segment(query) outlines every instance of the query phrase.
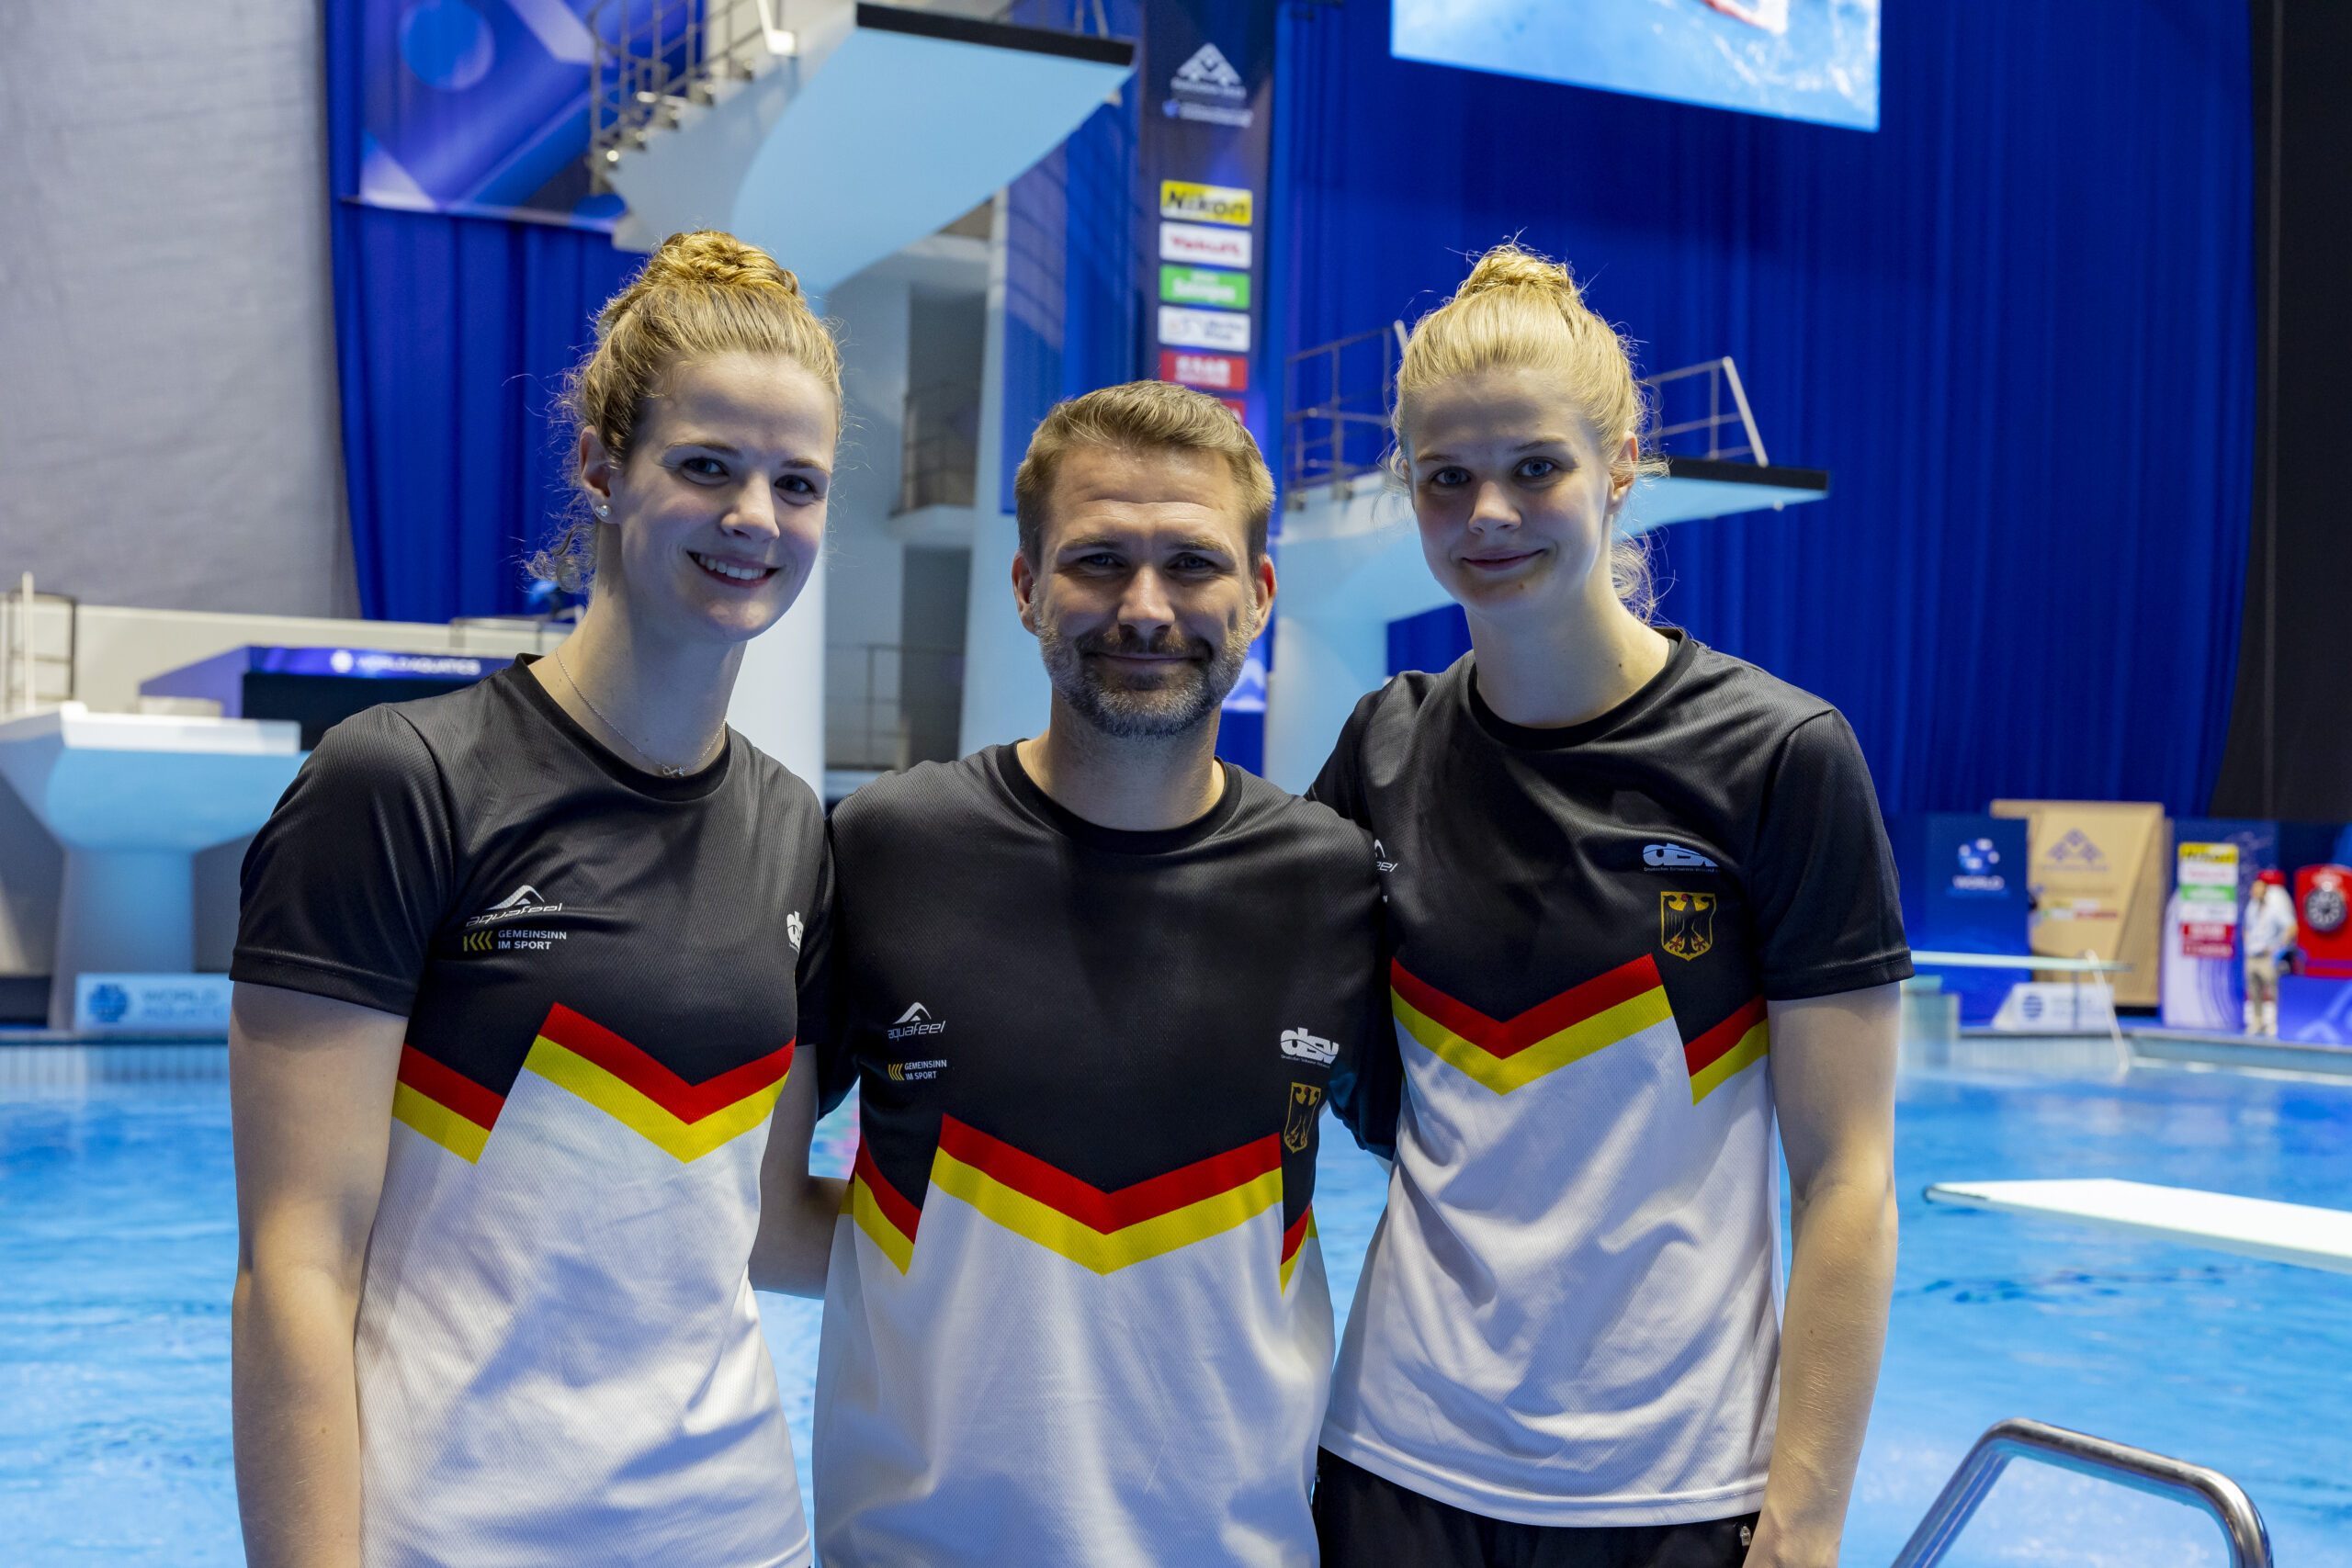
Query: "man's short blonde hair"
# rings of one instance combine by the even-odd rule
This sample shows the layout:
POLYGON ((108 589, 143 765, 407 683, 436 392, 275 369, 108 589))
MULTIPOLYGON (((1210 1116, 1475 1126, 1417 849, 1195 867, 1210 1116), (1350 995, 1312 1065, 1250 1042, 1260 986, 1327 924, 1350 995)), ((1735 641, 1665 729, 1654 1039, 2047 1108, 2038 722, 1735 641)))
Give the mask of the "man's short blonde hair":
POLYGON ((1101 389, 1056 405, 1039 424, 1015 476, 1014 488, 1020 548, 1034 566, 1039 561, 1046 517, 1063 458, 1074 448, 1089 446, 1136 454, 1159 451, 1200 451, 1224 457, 1244 501, 1249 561, 1253 565, 1264 556, 1274 496, 1272 478, 1254 438, 1232 411, 1215 397, 1165 381, 1143 380, 1101 389))

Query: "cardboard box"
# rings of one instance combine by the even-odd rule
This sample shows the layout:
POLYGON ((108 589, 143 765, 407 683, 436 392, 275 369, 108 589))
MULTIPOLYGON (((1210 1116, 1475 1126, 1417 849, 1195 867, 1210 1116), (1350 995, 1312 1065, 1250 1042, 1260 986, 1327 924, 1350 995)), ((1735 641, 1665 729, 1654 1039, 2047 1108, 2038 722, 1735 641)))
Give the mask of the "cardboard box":
POLYGON ((1995 817, 2023 818, 2028 824, 2028 882, 2036 904, 2030 928, 2030 952, 2052 956, 2091 956, 2130 964, 2130 971, 2112 976, 2116 1003, 2125 1007, 2156 1007, 2160 998, 2163 914, 2170 882, 2170 830, 2161 806, 2145 803, 1996 800, 1989 808, 1995 817))

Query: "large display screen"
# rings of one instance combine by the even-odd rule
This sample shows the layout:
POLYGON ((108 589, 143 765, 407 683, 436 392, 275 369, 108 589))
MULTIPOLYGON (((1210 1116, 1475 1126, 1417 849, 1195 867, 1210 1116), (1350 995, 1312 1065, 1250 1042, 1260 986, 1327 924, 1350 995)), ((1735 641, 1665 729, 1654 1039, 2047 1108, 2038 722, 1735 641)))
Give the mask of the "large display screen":
POLYGON ((1393 0, 1392 53, 1401 58, 1863 130, 1877 129, 1880 0, 1393 0))

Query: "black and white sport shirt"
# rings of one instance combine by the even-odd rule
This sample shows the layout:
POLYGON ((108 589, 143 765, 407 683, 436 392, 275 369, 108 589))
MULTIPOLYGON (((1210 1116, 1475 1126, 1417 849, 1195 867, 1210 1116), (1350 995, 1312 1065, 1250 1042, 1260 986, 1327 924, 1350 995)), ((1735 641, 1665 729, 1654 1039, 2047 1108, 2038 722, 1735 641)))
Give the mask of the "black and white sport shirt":
POLYGON ((1207 815, 1170 832, 1122 832, 1091 825, 1057 806, 1004 746, 870 784, 835 811, 836 905, 827 1093, 859 1088, 862 1138, 830 1266, 813 1451, 820 1550, 828 1565, 1112 1563, 1183 1568, 1312 1562, 1309 1489, 1331 1358, 1331 1315, 1311 1213, 1318 1120, 1327 1104, 1360 1127, 1374 1095, 1357 1072, 1360 1042, 1387 1036, 1378 982, 1378 892, 1363 832, 1342 818, 1233 769, 1207 815))
POLYGON ((1773 1436, 1779 1337, 1778 1190, 1766 1003, 1876 987, 1910 974, 1890 855, 1860 747, 1829 705, 1679 635, 1663 671, 1612 712, 1570 728, 1525 729, 1499 720, 1476 695, 1472 655, 1441 674, 1402 674, 1359 704, 1313 793, 1375 833, 1396 944, 1387 991, 1408 1085, 1386 1214, 1367 1258, 1340 1359, 1324 1443, 1346 1459, 1421 1494, 1492 1518, 1559 1527, 1643 1525, 1725 1517, 1758 1506, 1773 1436))
POLYGON ((717 1568, 784 1568, 809 1561, 787 1431, 747 1274, 769 1118, 795 1061, 799 955, 820 945, 829 872, 822 811, 806 785, 733 734, 718 761, 688 779, 660 779, 628 767, 589 737, 520 665, 458 693, 367 710, 329 730, 249 851, 232 977, 349 1001, 407 1018, 387 1168, 367 1258, 356 1329, 365 1560, 370 1568, 515 1568, 686 1561, 717 1568))

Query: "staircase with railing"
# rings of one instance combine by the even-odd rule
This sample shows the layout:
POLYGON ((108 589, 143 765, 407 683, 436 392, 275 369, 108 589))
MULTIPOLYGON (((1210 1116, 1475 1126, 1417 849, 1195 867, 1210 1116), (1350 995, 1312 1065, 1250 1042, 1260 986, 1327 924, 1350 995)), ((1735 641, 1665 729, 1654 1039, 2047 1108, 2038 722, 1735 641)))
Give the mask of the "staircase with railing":
POLYGON ((667 232, 699 227, 726 228, 775 253, 817 294, 965 213, 1053 149, 1131 74, 1134 43, 1109 36, 1100 0, 1048 8, 1069 28, 1013 25, 1004 0, 606 0, 592 11, 591 171, 599 188, 620 195, 628 209, 614 232, 622 246, 650 250, 667 232))

